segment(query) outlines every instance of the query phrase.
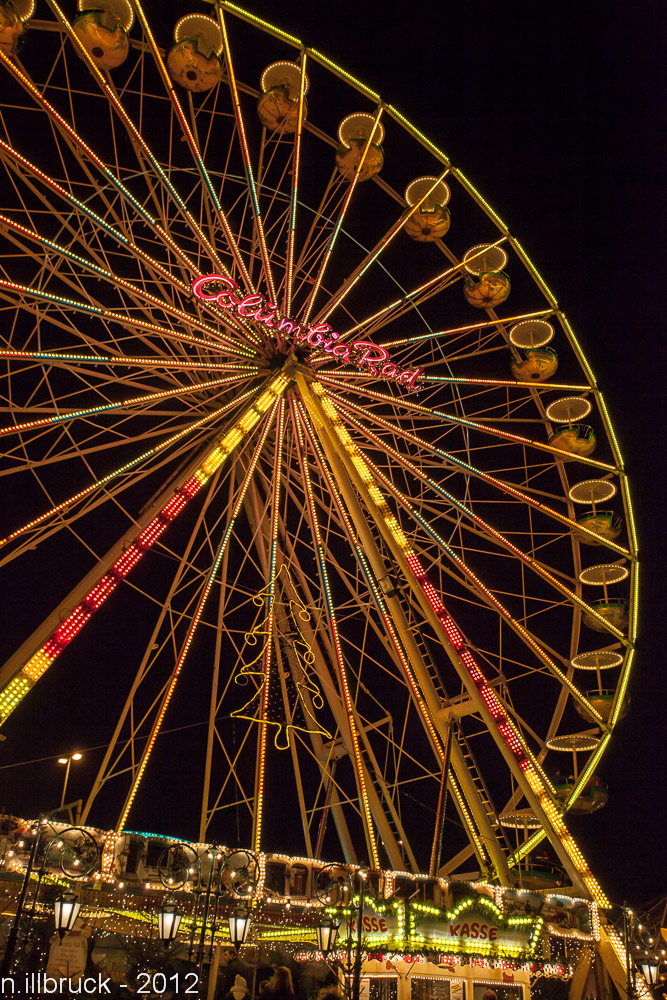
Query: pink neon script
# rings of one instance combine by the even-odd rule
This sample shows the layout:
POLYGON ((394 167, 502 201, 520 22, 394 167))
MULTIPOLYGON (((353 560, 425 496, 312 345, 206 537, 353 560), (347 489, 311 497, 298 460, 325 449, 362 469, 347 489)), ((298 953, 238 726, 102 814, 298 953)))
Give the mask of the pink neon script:
POLYGON ((356 341, 350 344, 338 343, 340 336, 328 323, 301 325, 290 318, 280 317, 277 306, 258 293, 242 296, 235 294, 239 289, 239 284, 232 279, 216 273, 197 277, 192 283, 192 293, 203 302, 215 302, 220 308, 233 311, 236 315, 259 323, 271 332, 280 333, 297 344, 305 344, 323 350, 344 363, 352 363, 361 371, 377 377, 394 380, 400 384, 413 388, 417 388, 417 381, 424 368, 402 369, 392 361, 386 349, 367 341, 356 341), (206 293, 206 285, 212 282, 223 285, 222 290, 206 293))

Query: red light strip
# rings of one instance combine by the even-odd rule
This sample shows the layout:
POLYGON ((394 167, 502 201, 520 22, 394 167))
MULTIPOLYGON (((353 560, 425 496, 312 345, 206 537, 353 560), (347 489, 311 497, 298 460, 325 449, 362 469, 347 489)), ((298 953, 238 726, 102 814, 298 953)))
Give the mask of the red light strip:
POLYGON ((128 815, 136 795, 177 683, 221 562, 232 533, 233 527, 240 510, 274 417, 276 406, 282 406, 282 398, 274 407, 272 412, 267 419, 261 436, 245 476, 234 506, 230 520, 194 612, 179 656, 173 671, 158 714, 155 720, 121 815, 116 827, 116 832, 120 833, 126 825, 128 815))
POLYGON ((603 905, 608 905, 608 901, 578 848, 548 790, 537 764, 525 745, 494 689, 490 686, 467 646, 455 622, 448 612, 439 594, 431 582, 421 562, 390 509, 384 496, 375 484, 371 473, 360 452, 344 427, 333 404, 327 396, 321 383, 313 382, 312 387, 329 422, 361 478, 379 514, 401 552, 407 568, 420 588, 456 657, 478 691, 494 726, 522 772, 557 837, 592 896, 603 905))
MULTIPOLYGON (((307 462, 305 457, 304 444, 300 421, 294 416, 294 423, 299 445, 299 458, 303 482, 308 504, 312 532, 317 551, 319 572, 326 601, 330 627, 333 639, 341 688, 345 705, 355 761, 357 785, 362 805, 365 822, 366 835, 374 868, 379 868, 379 857, 372 815, 368 798, 364 769, 355 715, 355 709, 350 690, 344 658, 340 642, 338 626, 332 599, 322 540, 307 462)), ((301 418, 305 421, 305 415, 300 407, 301 418)), ((321 462, 321 453, 318 457, 321 462)))
POLYGON ((271 539, 270 557, 269 562, 268 605, 266 623, 267 640, 263 657, 263 670, 264 678, 261 703, 261 713, 259 722, 258 753, 253 826, 253 850, 260 853, 261 849, 264 808, 264 795, 266 771, 266 758, 268 738, 268 716, 274 634, 276 571, 276 563, 278 543, 280 494, 281 494, 283 444, 284 436, 284 399, 281 397, 279 405, 274 458, 271 539))
POLYGON ((251 375, 231 376, 178 388, 173 390, 159 392, 131 398, 117 403, 112 403, 71 412, 61 413, 55 416, 17 424, 0 429, 0 436, 16 433, 65 422, 65 421, 108 412, 113 410, 145 404, 149 405, 159 399, 165 399, 195 393, 218 386, 247 380, 251 375))

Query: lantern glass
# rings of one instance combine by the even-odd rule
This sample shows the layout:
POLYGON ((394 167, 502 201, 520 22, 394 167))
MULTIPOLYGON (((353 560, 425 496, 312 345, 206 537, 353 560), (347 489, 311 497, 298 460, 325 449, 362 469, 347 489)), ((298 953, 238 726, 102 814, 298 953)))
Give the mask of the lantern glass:
POLYGON ((177 911, 175 903, 165 902, 157 914, 158 926, 158 931, 160 939, 168 943, 172 942, 176 938, 181 920, 181 915, 177 911))
POLYGON ((69 932, 73 929, 81 907, 78 897, 75 893, 68 891, 61 896, 54 904, 54 915, 56 928, 62 941, 65 934, 69 932))
POLYGON ((649 961, 646 962, 641 962, 640 965, 645 979, 648 985, 651 986, 657 981, 658 965, 649 961))
POLYGON ((251 920, 249 912, 243 908, 237 908, 229 918, 230 937, 232 942, 237 950, 245 943, 250 928, 251 920))
POLYGON ((335 923, 331 918, 324 918, 316 928, 318 946, 321 952, 326 955, 334 948, 339 928, 339 924, 335 923))

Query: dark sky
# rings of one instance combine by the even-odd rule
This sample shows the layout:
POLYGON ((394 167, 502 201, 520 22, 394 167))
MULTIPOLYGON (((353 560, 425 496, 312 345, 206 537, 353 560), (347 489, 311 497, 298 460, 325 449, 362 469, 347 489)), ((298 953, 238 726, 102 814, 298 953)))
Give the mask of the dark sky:
MULTIPOLYGON (((666 26, 662 3, 644 2, 640 8, 591 0, 541 4, 515 0, 461 0, 437 4, 416 0, 393 9, 376 1, 281 5, 255 0, 251 10, 320 50, 376 90, 444 150, 491 203, 534 260, 570 320, 602 388, 630 478, 637 517, 642 562, 639 653, 630 687, 631 709, 603 761, 601 772, 610 788, 607 808, 573 825, 594 870, 613 898, 641 902, 667 892, 667 877, 664 848, 667 811, 665 718, 667 695, 664 630, 665 526, 665 464, 664 375, 665 370, 664 221, 664 82, 660 49, 666 26)), ((151 22, 172 29, 168 3, 146 3, 151 22)))

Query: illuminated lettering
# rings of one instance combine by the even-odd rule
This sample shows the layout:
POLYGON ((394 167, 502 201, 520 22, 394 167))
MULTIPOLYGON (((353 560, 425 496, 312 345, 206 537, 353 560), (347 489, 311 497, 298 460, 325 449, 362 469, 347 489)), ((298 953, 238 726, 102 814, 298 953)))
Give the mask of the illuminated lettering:
POLYGON ((346 363, 354 363, 363 374, 391 379, 402 385, 413 389, 417 388, 417 380, 424 368, 400 369, 390 358, 389 352, 384 348, 367 341, 356 341, 352 345, 339 343, 340 334, 325 322, 304 326, 300 325, 290 318, 279 316, 277 305, 267 300, 265 296, 254 292, 248 295, 236 294, 240 286, 235 280, 220 274, 214 273, 200 276, 193 280, 191 288, 194 296, 204 302, 215 302, 221 309, 232 310, 245 319, 251 319, 269 329, 282 334, 296 345, 305 344, 312 348, 322 350, 346 363))
POLYGON ((388 360, 390 353, 383 348, 369 342, 361 341, 353 342, 353 348, 361 352, 357 362, 358 367, 361 368, 366 364, 374 374, 378 374, 377 363, 388 360))

